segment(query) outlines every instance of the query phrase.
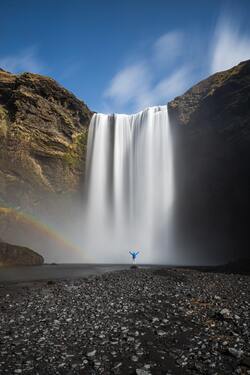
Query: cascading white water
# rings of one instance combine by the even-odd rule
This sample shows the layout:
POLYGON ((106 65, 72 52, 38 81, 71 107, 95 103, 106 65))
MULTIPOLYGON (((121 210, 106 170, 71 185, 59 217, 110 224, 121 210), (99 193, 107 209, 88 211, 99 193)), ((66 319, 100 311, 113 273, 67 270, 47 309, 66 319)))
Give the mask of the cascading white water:
POLYGON ((141 250, 140 261, 144 263, 151 263, 162 262, 162 256, 167 259, 166 255, 169 250, 171 205, 173 201, 173 187, 172 150, 167 106, 152 107, 133 115, 116 114, 112 115, 100 114, 94 114, 90 126, 87 150, 87 167, 85 201, 84 249, 88 256, 90 261, 99 262, 129 262, 128 251, 132 249, 141 250))

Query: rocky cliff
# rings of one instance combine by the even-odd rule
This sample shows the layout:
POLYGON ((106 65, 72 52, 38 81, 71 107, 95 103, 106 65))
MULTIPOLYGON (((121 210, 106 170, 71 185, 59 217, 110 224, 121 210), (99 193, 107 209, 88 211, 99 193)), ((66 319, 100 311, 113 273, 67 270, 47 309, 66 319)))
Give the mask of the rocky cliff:
POLYGON ((182 256, 186 251, 186 257, 190 259, 222 260, 239 256, 246 256, 249 245, 249 228, 248 223, 250 208, 250 171, 249 167, 250 153, 250 59, 229 70, 214 75, 194 86, 183 95, 170 102, 168 106, 173 133, 175 156, 175 186, 176 190, 175 217, 177 228, 177 237, 179 241, 179 249, 183 249, 182 256), (190 253, 188 250, 187 245, 190 245, 190 253))
POLYGON ((67 195, 74 196, 79 194, 81 184, 83 180, 88 126, 92 114, 86 105, 65 89, 57 84, 53 79, 35 74, 27 73, 16 75, 0 70, 0 141, 1 145, 0 156, 0 204, 8 205, 27 210, 31 212, 36 211, 36 206, 40 209, 44 204, 48 207, 48 200, 53 203, 60 199, 60 195, 67 195))
POLYGON ((25 247, 18 246, 9 244, 2 242, 0 242, 0 266, 6 266, 35 265, 41 265, 45 262, 42 256, 36 253, 36 252, 25 247))
POLYGON ((80 205, 85 169, 85 164, 88 128, 92 114, 88 107, 71 93, 59 85, 53 79, 35 74, 27 73, 16 75, 0 70, 0 216, 0 236, 7 242, 12 242, 33 248, 37 248, 43 255, 48 256, 57 245, 54 241, 48 243, 48 230, 34 223, 41 222, 62 232, 70 226, 75 226, 72 219, 77 215, 80 205), (22 222, 18 222, 20 216, 22 222))

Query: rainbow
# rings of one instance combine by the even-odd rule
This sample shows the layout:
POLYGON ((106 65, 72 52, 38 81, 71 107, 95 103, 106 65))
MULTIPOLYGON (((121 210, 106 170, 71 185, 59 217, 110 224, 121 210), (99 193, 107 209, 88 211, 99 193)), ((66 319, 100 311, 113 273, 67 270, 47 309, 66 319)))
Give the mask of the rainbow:
POLYGON ((44 236, 54 241, 59 244, 65 248, 74 252, 82 252, 82 250, 67 240, 56 231, 33 216, 27 213, 22 212, 14 208, 8 207, 0 207, 0 215, 4 216, 9 217, 17 222, 20 222, 31 227, 43 236, 44 236))

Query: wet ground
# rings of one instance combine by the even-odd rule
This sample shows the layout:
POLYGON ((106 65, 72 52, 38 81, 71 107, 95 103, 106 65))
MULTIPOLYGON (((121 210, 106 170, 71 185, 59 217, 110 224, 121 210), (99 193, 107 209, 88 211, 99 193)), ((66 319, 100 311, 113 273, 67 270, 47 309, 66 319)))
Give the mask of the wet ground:
POLYGON ((125 270, 87 277, 81 279, 1 285, 0 290, 0 374, 106 374, 142 375, 151 374, 204 374, 208 375, 243 374, 250 374, 250 349, 249 345, 250 333, 250 278, 246 275, 211 273, 185 269, 162 269, 149 269, 125 270))
POLYGON ((37 281, 42 280, 69 279, 75 279, 87 276, 101 274, 107 272, 115 271, 119 270, 128 269, 131 267, 128 265, 96 264, 45 264, 40 266, 30 266, 8 267, 4 267, 0 268, 0 283, 37 281))

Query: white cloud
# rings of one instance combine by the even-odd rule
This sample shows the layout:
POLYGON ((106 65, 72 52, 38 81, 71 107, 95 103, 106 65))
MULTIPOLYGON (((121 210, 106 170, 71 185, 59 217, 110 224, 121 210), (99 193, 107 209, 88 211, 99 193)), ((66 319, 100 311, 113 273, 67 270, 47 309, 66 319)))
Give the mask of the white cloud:
POLYGON ((154 51, 154 57, 156 62, 160 64, 169 64, 175 60, 176 58, 180 56, 183 50, 183 35, 181 32, 177 31, 173 31, 164 34, 158 38, 155 42, 153 47, 154 51))
POLYGON ((36 51, 35 48, 28 48, 14 55, 3 56, 0 56, 0 67, 5 70, 15 73, 24 72, 28 72, 41 73, 44 69, 43 65, 41 63, 38 59, 36 55, 36 51))
POLYGON ((105 92, 104 97, 113 101, 116 106, 121 109, 132 101, 137 102, 139 97, 149 90, 150 79, 150 72, 146 63, 142 62, 137 63, 126 67, 117 73, 111 81, 109 86, 105 92))
POLYGON ((188 65, 184 68, 181 64, 176 63, 174 68, 169 66, 170 61, 173 62, 181 53, 182 40, 183 38, 181 32, 170 32, 163 35, 152 44, 147 58, 138 58, 136 62, 126 66, 117 73, 112 79, 104 93, 104 97, 105 101, 102 108, 113 108, 113 111, 123 112, 128 110, 133 111, 138 111, 148 106, 166 104, 168 100, 173 99, 176 95, 180 95, 187 87, 190 77, 190 69, 188 65))
POLYGON ((187 82, 188 78, 187 78, 190 74, 190 67, 181 67, 173 72, 169 75, 161 80, 154 86, 150 87, 148 91, 137 97, 137 109, 139 110, 145 107, 154 105, 165 104, 172 99, 178 95, 182 94, 187 87, 187 82))
POLYGON ((248 34, 243 31, 239 20, 236 22, 224 17, 219 19, 210 41, 205 39, 206 34, 192 35, 178 31, 167 32, 154 41, 144 56, 138 57, 134 63, 126 66, 122 69, 114 76, 105 92, 104 99, 105 99, 104 108, 112 108, 112 111, 138 111, 148 106, 165 104, 176 96, 183 94, 188 87, 213 73, 231 68, 241 62, 250 58, 250 37, 248 28, 248 34), (204 43, 206 49, 204 54, 204 43))
POLYGON ((182 67, 178 69, 164 79, 159 82, 155 88, 154 92, 155 91, 157 99, 161 101, 165 99, 167 93, 168 97, 167 99, 175 98, 174 97, 183 93, 187 86, 188 77, 190 74, 191 70, 189 66, 185 66, 187 67, 182 67))
POLYGON ((211 74, 213 73, 231 68, 241 62, 250 58, 250 38, 248 35, 244 35, 241 31, 239 25, 233 22, 228 19, 220 19, 217 26, 214 37, 212 45, 211 74))

